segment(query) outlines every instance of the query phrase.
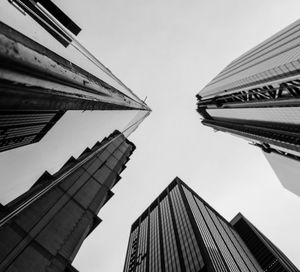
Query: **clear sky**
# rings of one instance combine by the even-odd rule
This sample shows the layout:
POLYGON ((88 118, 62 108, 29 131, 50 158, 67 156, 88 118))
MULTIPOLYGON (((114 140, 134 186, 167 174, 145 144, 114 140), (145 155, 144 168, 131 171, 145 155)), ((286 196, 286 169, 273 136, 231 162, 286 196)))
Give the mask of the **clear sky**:
MULTIPOLYGON (((131 224, 171 181, 177 175, 225 217, 230 220, 240 211, 285 253, 299 267, 300 199, 282 187, 261 151, 243 140, 225 133, 214 133, 212 129, 202 126, 196 108, 195 94, 231 61, 249 49, 299 18, 300 0, 294 0, 212 0, 208 1, 192 0, 96 0, 92 1, 56 0, 57 4, 71 16, 83 29, 78 39, 140 97, 148 96, 147 102, 153 112, 130 138, 137 146, 120 181, 113 190, 115 195, 98 214, 103 221, 84 243, 73 265, 80 271, 102 271, 109 272, 122 271, 131 224)), ((109 134, 113 127, 121 127, 133 117, 133 112, 122 113, 118 112, 69 112, 40 143, 0 154, 1 180, 3 191, 0 196, 0 201, 4 203, 31 185, 44 170, 55 171, 71 155, 77 155, 87 146, 91 146, 97 139, 109 134)), ((0 7, 0 16, 8 22, 12 20, 17 24, 19 15, 13 18, 0 7)), ((26 26, 20 23, 19 27, 26 31, 26 26)))

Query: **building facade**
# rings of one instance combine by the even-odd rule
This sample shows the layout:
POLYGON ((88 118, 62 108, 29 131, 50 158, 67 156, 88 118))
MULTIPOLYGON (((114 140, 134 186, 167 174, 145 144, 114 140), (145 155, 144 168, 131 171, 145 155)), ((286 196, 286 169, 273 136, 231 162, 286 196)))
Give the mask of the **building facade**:
POLYGON ((126 167, 125 165, 135 148, 134 144, 127 140, 122 133, 116 131, 101 142, 97 142, 92 148, 86 148, 78 158, 71 157, 59 171, 52 175, 46 171, 29 190, 5 206, 0 206, 0 270, 9 272, 18 271, 35 272, 40 271, 64 272, 77 271, 71 264, 84 240, 102 220, 97 215, 102 206, 113 196, 112 188, 120 179, 120 174, 126 167))
POLYGON ((0 9, 7 10, 10 19, 16 18, 6 24, 0 21, 0 60, 1 64, 0 79, 0 152, 32 143, 38 142, 66 111, 71 110, 138 110, 150 112, 150 108, 115 76, 72 36, 79 33, 80 29, 70 18, 51 1, 40 1, 4 1, 0 3, 0 9), (23 35, 23 29, 15 29, 10 25, 18 19, 26 24, 35 24, 38 29, 29 37, 30 31, 23 35), (19 12, 20 10, 30 16, 24 16, 19 12), (47 37, 52 41, 44 44, 47 37), (37 42, 38 37, 43 44, 37 42))
MULTIPOLYGON (((293 160, 300 166, 300 46, 299 42, 300 36, 300 19, 247 52, 232 62, 224 69, 197 94, 198 103, 196 108, 203 118, 202 123, 219 131, 227 132, 252 142, 266 153, 271 153, 282 157, 282 162, 286 157, 286 161, 293 160)), ((284 178, 279 178, 283 183, 287 183, 284 178)), ((295 177, 294 182, 298 183, 295 177)), ((272 164, 273 160, 268 160, 272 164)))
POLYGON ((291 261, 286 257, 284 253, 280 250, 263 234, 251 223, 240 213, 235 216, 230 223, 234 228, 255 258, 264 271, 271 272, 300 272, 291 261))
POLYGON ((0 116, 0 152, 12 149, 33 143, 35 143, 42 139, 44 135, 48 132, 63 115, 65 111, 1 111, 0 116))
POLYGON ((263 271, 258 264, 235 230, 224 218, 202 199, 190 188, 177 177, 171 183, 153 202, 132 225, 124 268, 124 272, 177 272, 181 271, 198 272, 259 272, 263 271))

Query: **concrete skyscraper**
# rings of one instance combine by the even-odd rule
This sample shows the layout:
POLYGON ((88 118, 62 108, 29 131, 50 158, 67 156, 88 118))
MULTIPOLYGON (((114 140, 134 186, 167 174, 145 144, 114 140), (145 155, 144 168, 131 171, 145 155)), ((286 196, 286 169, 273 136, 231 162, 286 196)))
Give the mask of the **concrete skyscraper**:
POLYGON ((199 92, 197 96, 198 101, 197 109, 203 118, 202 123, 217 130, 234 134, 254 143, 257 147, 261 148, 284 186, 300 196, 300 184, 298 180, 300 173, 300 55, 300 19, 233 61, 199 92))
MULTIPOLYGON (((107 68, 72 36, 77 35, 81 29, 61 10, 50 0, 22 1, 2 1, 0 8, 10 13, 10 17, 16 17, 29 25, 34 24, 39 30, 30 36, 23 34, 23 28, 17 30, 0 21, 0 152, 39 141, 63 115, 67 110, 135 110, 150 111, 149 107, 126 86, 107 68), (44 43, 45 35, 52 41, 47 44, 38 43, 35 38, 42 36, 39 41, 44 43), (20 12, 30 16, 24 17, 20 12), (12 9, 13 5, 19 9, 12 9)), ((8 23, 13 24, 14 20, 8 23)))
POLYGON ((29 190, 5 206, 0 206, 0 271, 11 272, 15 271, 34 272, 40 271, 65 272, 77 271, 71 264, 84 240, 102 220, 97 215, 100 209, 113 195, 111 189, 120 179, 120 173, 125 169, 125 165, 135 148, 134 144, 127 140, 123 133, 116 131, 101 142, 97 142, 91 149, 87 148, 77 159, 71 157, 59 171, 52 175, 46 171, 29 190))
POLYGON ((124 272, 177 272, 181 271, 198 272, 254 272, 263 271, 233 226, 190 188, 177 177, 171 183, 152 203, 133 224, 131 228, 127 252, 124 269, 124 272))

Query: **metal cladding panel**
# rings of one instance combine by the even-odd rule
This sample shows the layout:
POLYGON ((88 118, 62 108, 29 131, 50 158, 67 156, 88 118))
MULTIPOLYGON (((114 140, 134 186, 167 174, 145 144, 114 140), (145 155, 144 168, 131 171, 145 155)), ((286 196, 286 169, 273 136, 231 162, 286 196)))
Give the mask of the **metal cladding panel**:
POLYGON ((39 141, 51 128, 60 118, 64 113, 60 111, 50 111, 22 112, 12 111, 10 112, 6 111, 1 113, 0 114, 0 152, 33 143, 39 141))
POLYGON ((288 77, 297 74, 299 75, 300 63, 300 19, 284 29, 235 60, 224 69, 209 83, 198 93, 204 98, 222 94, 226 91, 234 90, 238 90, 245 87, 270 81, 271 78, 275 79, 288 77))

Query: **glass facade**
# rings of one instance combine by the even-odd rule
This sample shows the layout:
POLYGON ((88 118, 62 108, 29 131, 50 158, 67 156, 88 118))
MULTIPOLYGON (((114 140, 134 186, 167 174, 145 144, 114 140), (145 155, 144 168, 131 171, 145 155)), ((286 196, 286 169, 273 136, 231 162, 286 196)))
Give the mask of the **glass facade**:
MULTIPOLYGON (((66 116, 61 119, 62 115, 69 115, 71 111, 104 111, 134 110, 141 111, 140 116, 151 112, 150 108, 129 88, 106 67, 75 37, 81 29, 90 30, 88 24, 79 27, 75 22, 77 17, 71 18, 66 15, 74 12, 71 6, 62 8, 48 0, 49 1, 1 1, 0 6, 1 13, 0 32, 1 85, 0 100, 0 152, 35 143, 41 140, 46 133, 59 121, 65 122, 66 116)), ((102 114, 111 121, 112 116, 102 114)), ((85 3, 77 3, 83 7, 87 7, 85 3)), ((130 131, 134 130, 137 126, 133 126, 130 131)), ((119 116, 121 121, 123 116, 119 116)))
POLYGON ((246 87, 253 86, 257 84, 296 74, 300 64, 299 60, 300 52, 299 40, 300 24, 300 20, 298 20, 282 30, 233 61, 226 67, 200 91, 199 95, 206 97, 220 95, 232 90, 240 90, 246 87))
MULTIPOLYGON (((66 60, 71 62, 92 74, 109 85, 127 96, 131 100, 141 103, 141 100, 126 86, 107 68, 81 44, 81 36, 76 37, 68 34, 67 40, 72 41, 67 48, 55 39, 50 33, 45 32, 43 25, 39 22, 34 21, 29 17, 34 14, 39 17, 41 16, 41 12, 45 9, 38 5, 29 10, 25 9, 27 16, 23 16, 9 1, 1 1, 0 5, 0 9, 4 11, 1 21, 26 36, 36 41, 42 45, 46 45, 49 49, 59 55, 63 56, 66 60)), ((51 28, 56 27, 65 33, 65 26, 51 16, 47 15, 44 19, 51 28)), ((72 6, 63 8, 60 10, 68 15, 73 13, 72 6)), ((87 3, 79 2, 76 4, 79 9, 84 9, 87 3)), ((21 0, 14 4, 20 5, 20 9, 24 9, 26 5, 21 0)), ((91 25, 84 23, 79 27, 86 31, 91 25)), ((61 40, 66 40, 62 32, 57 35, 61 40)), ((51 1, 39 1, 44 3, 48 3, 51 1)), ((70 18, 76 22, 77 18, 70 18)), ((48 14, 48 12, 42 12, 44 14, 48 14)))
POLYGON ((187 271, 196 272, 200 271, 203 266, 203 260, 197 240, 190 221, 178 187, 175 187, 156 200, 150 207, 138 220, 134 225, 131 233, 127 255, 125 263, 124 271, 138 271, 136 272, 148 271, 159 272, 157 271, 174 272, 187 271), (132 257, 135 251, 138 252, 137 258, 132 257))
POLYGON ((260 272, 262 271, 243 242, 238 236, 230 224, 208 205, 179 179, 177 177, 135 222, 132 227, 125 264, 124 272, 147 271, 155 271, 178 272, 183 271, 198 272, 202 271, 215 272, 260 272), (138 252, 137 258, 135 252, 138 252))
POLYGON ((264 271, 271 272, 300 272, 291 261, 286 257, 284 253, 280 250, 266 237, 240 213, 232 219, 231 224, 234 228, 238 235, 243 241, 251 252, 257 261, 264 271))
MULTIPOLYGON (((175 219, 178 231, 180 242, 181 247, 186 268, 190 271, 198 271, 200 268, 199 256, 201 255, 200 250, 197 244, 195 235, 191 225, 191 223, 188 217, 187 212, 182 199, 182 196, 179 190, 178 185, 171 190, 170 194, 172 202, 174 209, 175 219)), ((200 257, 201 261, 202 257, 200 257)))
POLYGON ((63 165, 59 171, 52 175, 46 171, 34 184, 29 190, 3 207, 0 222, 0 271, 25 271, 47 271, 53 270, 53 266, 59 265, 59 271, 66 271, 65 267, 70 265, 74 259, 81 245, 85 239, 102 220, 97 216, 99 211, 113 195, 111 190, 120 178, 119 174, 123 169, 135 147, 133 143, 129 142, 120 132, 116 131, 101 142, 97 142, 92 148, 86 148, 77 159, 72 157, 63 165), (19 230, 22 230, 21 236, 19 230))
POLYGON ((201 235, 210 258, 216 271, 224 272, 225 271, 262 271, 254 266, 253 262, 254 262, 244 250, 242 245, 240 243, 234 236, 230 225, 199 198, 184 186, 184 191, 201 235))
POLYGON ((300 165, 300 76, 299 72, 300 66, 300 47, 299 43, 300 31, 300 19, 234 60, 203 88, 197 95, 197 110, 203 117, 202 124, 211 127, 216 130, 230 133, 236 136, 240 136, 253 142, 265 152, 270 153, 272 148, 283 157, 287 158, 271 164, 280 180, 285 185, 287 180, 290 188, 297 188, 297 180, 293 179, 287 170, 289 167, 290 157, 294 157, 293 165, 300 165))
POLYGON ((288 154, 281 154, 287 157, 291 154, 300 153, 300 80, 299 73, 300 63, 299 59, 300 53, 299 39, 300 33, 300 20, 298 20, 233 61, 202 89, 197 96, 197 110, 203 117, 202 123, 217 130, 227 132, 247 138, 255 142, 264 150, 272 145, 279 150, 286 149, 288 154))
POLYGON ((62 116, 64 113, 64 111, 46 111, 37 113, 33 111, 21 112, 16 111, 12 113, 3 111, 0 115, 0 152, 33 143, 38 142, 52 127, 62 116))
POLYGON ((207 113, 214 118, 226 118, 230 119, 244 120, 261 121, 279 123, 300 125, 300 107, 271 107, 269 108, 237 108, 215 109, 207 109, 207 113))
POLYGON ((165 259, 165 271, 170 272, 176 272, 180 271, 180 265, 179 260, 178 249, 176 243, 174 228, 172 221, 170 207, 170 205, 167 197, 165 197, 161 202, 161 212, 162 228, 163 248, 165 259))
POLYGON ((138 266, 137 270, 139 272, 145 271, 146 267, 146 261, 147 245, 147 240, 148 222, 148 218, 145 218, 141 224, 140 231, 138 248, 137 263, 139 264, 139 268, 138 266))
POLYGON ((155 207, 153 211, 150 214, 150 241, 149 245, 150 249, 149 254, 149 271, 154 272, 156 271, 159 272, 161 271, 161 250, 159 242, 160 237, 159 228, 158 207, 155 207))

